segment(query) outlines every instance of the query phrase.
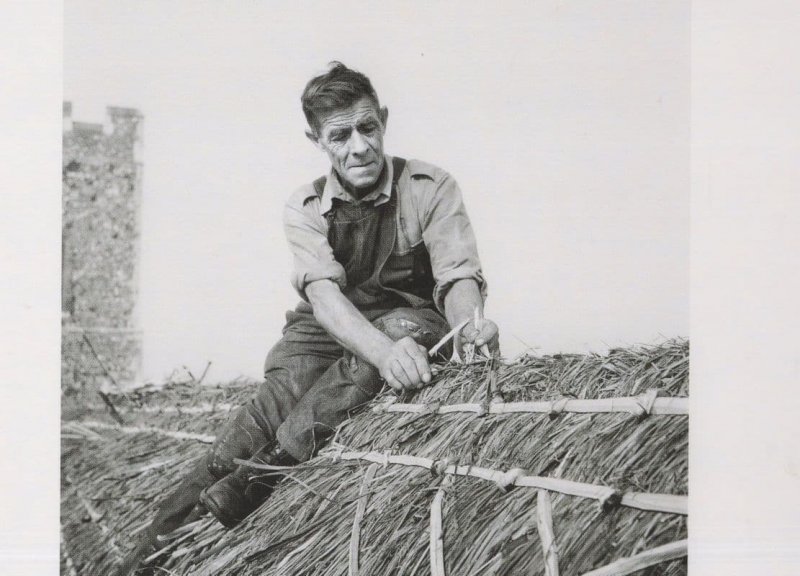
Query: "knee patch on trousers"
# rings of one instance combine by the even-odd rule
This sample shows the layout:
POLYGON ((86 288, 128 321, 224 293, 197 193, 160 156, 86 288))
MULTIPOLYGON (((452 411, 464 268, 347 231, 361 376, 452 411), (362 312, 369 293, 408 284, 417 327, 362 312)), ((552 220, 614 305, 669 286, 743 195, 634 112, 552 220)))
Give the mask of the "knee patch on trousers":
POLYGON ((443 318, 440 326, 423 318, 409 318, 410 314, 401 309, 389 313, 372 322, 378 329, 395 341, 399 340, 405 337, 411 337, 419 344, 428 349, 432 348, 447 332, 446 323, 443 318))

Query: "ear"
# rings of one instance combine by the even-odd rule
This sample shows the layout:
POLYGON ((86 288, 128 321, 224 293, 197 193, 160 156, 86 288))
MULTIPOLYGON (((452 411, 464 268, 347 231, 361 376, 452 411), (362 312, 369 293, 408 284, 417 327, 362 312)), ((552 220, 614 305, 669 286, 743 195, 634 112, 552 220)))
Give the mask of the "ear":
POLYGON ((305 132, 306 137, 317 147, 321 147, 321 146, 318 135, 313 131, 310 129, 306 129, 305 132))
POLYGON ((388 120, 389 113, 388 108, 384 106, 379 111, 379 115, 385 132, 388 120))

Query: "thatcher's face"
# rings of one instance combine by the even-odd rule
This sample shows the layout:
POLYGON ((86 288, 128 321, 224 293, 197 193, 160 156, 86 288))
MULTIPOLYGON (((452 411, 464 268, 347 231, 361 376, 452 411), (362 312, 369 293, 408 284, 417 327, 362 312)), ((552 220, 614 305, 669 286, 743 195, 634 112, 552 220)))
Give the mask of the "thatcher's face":
POLYGON ((363 98, 351 106, 322 115, 319 119, 318 145, 327 153, 332 165, 344 183, 355 190, 363 190, 371 188, 377 181, 381 173, 384 161, 383 148, 383 138, 387 116, 386 108, 379 110, 371 99, 363 98))

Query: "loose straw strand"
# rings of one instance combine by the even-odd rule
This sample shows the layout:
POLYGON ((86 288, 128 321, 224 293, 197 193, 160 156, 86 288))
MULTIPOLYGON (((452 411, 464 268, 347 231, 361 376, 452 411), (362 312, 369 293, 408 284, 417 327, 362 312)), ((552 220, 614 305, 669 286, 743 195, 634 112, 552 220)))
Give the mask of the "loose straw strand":
MULTIPOLYGON (((482 310, 480 306, 476 306, 474 310, 474 325, 476 330, 480 332, 480 324, 484 319, 482 310)), ((487 344, 484 343, 479 349, 484 356, 491 359, 491 353, 489 349, 487 344)))
POLYGON ((372 463, 367 469, 360 488, 359 497, 355 515, 351 534, 349 554, 349 565, 348 576, 359 576, 359 557, 360 535, 360 525, 366 510, 369 493, 369 486, 372 481, 379 466, 377 463, 372 463))

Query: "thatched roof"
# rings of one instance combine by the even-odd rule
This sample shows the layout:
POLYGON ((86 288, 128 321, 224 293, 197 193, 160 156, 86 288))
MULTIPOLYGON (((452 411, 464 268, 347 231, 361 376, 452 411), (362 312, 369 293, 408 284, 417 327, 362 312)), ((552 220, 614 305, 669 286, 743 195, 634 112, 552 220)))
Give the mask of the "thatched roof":
MULTIPOLYGON (((153 562, 162 574, 302 576, 425 574, 471 575, 566 574, 627 574, 624 558, 635 557, 634 568, 653 564, 637 574, 685 575, 686 503, 688 467, 688 342, 672 341, 656 347, 612 350, 609 354, 526 357, 509 365, 486 361, 441 367, 433 386, 403 399, 385 395, 340 427, 334 443, 315 459, 292 470, 269 501, 231 532, 205 518, 183 528, 153 562)), ((78 574, 108 574, 132 546, 134 534, 153 516, 155 503, 204 451, 229 408, 249 397, 252 384, 240 382, 225 386, 175 386, 110 398, 126 421, 122 428, 103 412, 104 406, 64 425, 62 495, 63 573, 73 567, 78 574)))

